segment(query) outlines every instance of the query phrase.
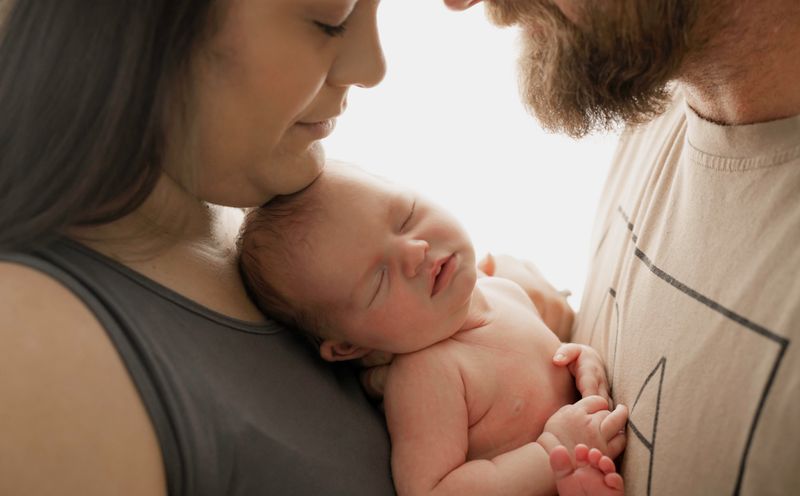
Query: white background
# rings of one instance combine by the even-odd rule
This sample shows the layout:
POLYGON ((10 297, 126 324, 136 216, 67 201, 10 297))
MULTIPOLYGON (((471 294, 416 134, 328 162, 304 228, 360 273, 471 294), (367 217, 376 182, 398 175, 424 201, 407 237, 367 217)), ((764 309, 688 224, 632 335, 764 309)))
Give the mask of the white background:
POLYGON ((324 142, 329 157, 355 163, 372 172, 411 187, 453 212, 471 234, 479 259, 485 252, 506 253, 532 260, 556 287, 573 290, 573 307, 579 304, 588 261, 591 230, 596 206, 616 140, 614 135, 596 136, 580 141, 545 133, 521 105, 516 79, 517 33, 514 29, 498 29, 487 22, 481 5, 461 14, 447 10, 441 0, 383 0, 378 17, 389 72, 379 87, 367 90, 355 88, 351 91, 348 110, 340 119, 335 133, 324 142))

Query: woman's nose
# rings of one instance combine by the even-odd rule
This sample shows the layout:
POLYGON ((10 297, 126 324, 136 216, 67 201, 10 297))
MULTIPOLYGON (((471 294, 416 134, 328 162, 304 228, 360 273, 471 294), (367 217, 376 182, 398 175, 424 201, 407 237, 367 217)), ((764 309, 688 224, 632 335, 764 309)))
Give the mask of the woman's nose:
POLYGON ((444 3, 450 8, 454 10, 465 10, 480 2, 482 0, 444 0, 444 3))
POLYGON ((424 265, 430 246, 427 241, 415 239, 402 239, 400 249, 400 254, 403 273, 407 277, 412 278, 416 276, 424 265))
POLYGON ((352 22, 352 32, 348 32, 342 40, 342 50, 328 75, 328 83, 334 86, 344 87, 353 85, 366 88, 374 87, 382 81, 386 73, 386 63, 380 42, 375 11, 378 2, 370 2, 358 12, 354 12, 352 22))

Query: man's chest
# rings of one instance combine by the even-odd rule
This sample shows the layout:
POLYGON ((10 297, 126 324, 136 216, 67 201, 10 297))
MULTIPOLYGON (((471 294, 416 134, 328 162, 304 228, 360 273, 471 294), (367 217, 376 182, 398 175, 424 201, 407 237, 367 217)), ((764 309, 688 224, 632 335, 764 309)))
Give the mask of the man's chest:
MULTIPOLYGON (((628 444, 623 465, 626 488, 633 494, 728 494, 759 485, 753 481, 767 476, 751 467, 761 459, 783 460, 778 454, 787 436, 797 441, 800 436, 796 421, 784 426, 781 420, 800 413, 796 398, 797 384, 791 378, 800 365, 789 344, 796 333, 800 290, 795 281, 800 255, 786 228, 774 229, 771 224, 787 224, 785 203, 773 209, 765 197, 759 202, 745 200, 754 178, 725 177, 724 187, 714 185, 705 169, 658 167, 634 188, 609 196, 597 241, 590 275, 573 339, 595 347, 603 357, 615 400, 629 406, 628 444)), ((794 449, 790 459, 799 459, 794 449)))

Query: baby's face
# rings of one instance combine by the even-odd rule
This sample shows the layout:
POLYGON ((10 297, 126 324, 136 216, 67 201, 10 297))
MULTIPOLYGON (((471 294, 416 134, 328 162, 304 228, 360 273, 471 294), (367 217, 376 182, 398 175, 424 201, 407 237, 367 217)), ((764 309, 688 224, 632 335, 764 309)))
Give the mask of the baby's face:
POLYGON ((468 236, 455 218, 442 209, 407 189, 399 187, 351 167, 336 166, 327 168, 309 193, 320 195, 321 211, 309 233, 301 253, 305 266, 295 285, 297 297, 309 299, 333 311, 332 320, 342 332, 341 339, 362 347, 398 353, 416 351, 447 338, 459 330, 466 318, 476 278, 474 249, 468 236))

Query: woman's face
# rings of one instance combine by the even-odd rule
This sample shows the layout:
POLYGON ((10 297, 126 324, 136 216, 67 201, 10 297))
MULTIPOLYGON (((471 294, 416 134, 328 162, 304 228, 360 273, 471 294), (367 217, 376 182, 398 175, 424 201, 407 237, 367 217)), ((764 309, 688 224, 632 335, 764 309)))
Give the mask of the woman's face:
POLYGON ((177 159, 168 160, 167 173, 202 200, 222 205, 245 207, 260 205, 277 195, 291 193, 308 185, 318 174, 324 164, 324 152, 319 141, 332 131, 337 117, 345 110, 348 89, 352 85, 370 87, 379 83, 384 76, 385 66, 377 32, 376 15, 379 0, 228 0, 221 8, 221 25, 205 47, 201 48, 193 65, 189 111, 178 136, 181 148, 177 159))

